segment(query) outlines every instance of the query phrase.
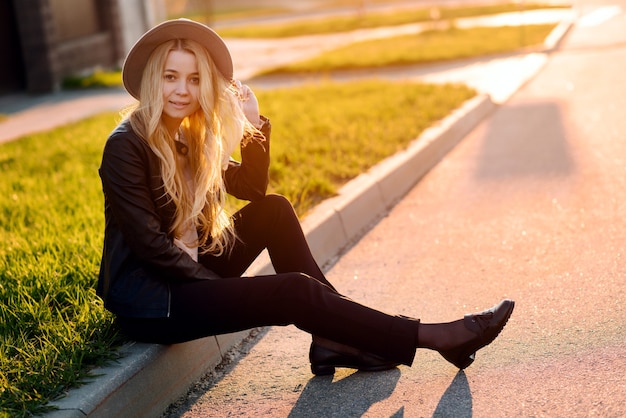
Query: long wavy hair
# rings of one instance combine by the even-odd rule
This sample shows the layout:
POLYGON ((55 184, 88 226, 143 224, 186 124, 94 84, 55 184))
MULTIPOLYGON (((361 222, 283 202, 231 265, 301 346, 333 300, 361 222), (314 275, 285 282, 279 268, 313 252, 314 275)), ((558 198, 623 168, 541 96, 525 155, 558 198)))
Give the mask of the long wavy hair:
POLYGON ((198 242, 184 244, 201 248, 201 252, 220 255, 231 248, 236 236, 231 218, 224 208, 225 195, 223 173, 227 167, 230 156, 244 137, 256 130, 247 120, 238 101, 237 91, 230 80, 226 80, 218 70, 206 49, 194 41, 182 39, 174 39, 158 46, 151 55, 144 70, 140 90, 140 102, 127 115, 133 130, 147 142, 160 161, 165 192, 176 207, 174 219, 169 232, 175 238, 181 238, 187 225, 194 225, 198 231, 198 242), (187 156, 194 187, 189 189, 183 168, 177 162, 175 139, 167 130, 161 119, 164 106, 163 95, 163 76, 168 53, 175 50, 182 50, 195 55, 199 74, 199 110, 183 120, 180 130, 187 142, 188 150, 187 156))

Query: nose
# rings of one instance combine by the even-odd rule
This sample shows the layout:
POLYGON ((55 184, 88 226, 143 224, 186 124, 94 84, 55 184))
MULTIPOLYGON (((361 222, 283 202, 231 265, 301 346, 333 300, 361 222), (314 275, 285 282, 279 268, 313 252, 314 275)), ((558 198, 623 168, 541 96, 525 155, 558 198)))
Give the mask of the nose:
POLYGON ((181 79, 180 79, 176 86, 175 92, 180 95, 184 95, 188 94, 189 90, 188 88, 188 84, 187 80, 181 79))

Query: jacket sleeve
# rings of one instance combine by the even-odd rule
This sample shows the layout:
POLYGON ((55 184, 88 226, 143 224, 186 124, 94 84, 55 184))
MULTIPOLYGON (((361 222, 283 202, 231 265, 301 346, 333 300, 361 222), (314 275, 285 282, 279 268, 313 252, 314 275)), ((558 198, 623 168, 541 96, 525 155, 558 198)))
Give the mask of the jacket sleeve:
POLYGON ((239 199, 252 201, 260 199, 265 196, 269 182, 270 146, 271 125, 268 119, 262 116, 264 123, 261 129, 264 138, 259 139, 254 137, 246 144, 241 149, 242 162, 238 162, 231 159, 229 165, 224 174, 225 185, 227 193, 231 194, 239 199))
MULTIPOLYGON (((105 199, 106 210, 110 211, 108 222, 115 222, 123 242, 119 242, 115 245, 127 245, 136 258, 152 271, 161 276, 185 279, 218 279, 218 275, 195 261, 186 253, 176 246, 168 234, 157 209, 157 203, 154 199, 155 193, 164 193, 163 189, 153 191, 155 173, 159 172, 151 165, 158 164, 158 159, 149 157, 151 152, 148 145, 128 132, 111 136, 108 140, 104 150, 102 163, 99 172, 102 182, 105 199)), ((119 254, 124 254, 121 249, 119 254)))

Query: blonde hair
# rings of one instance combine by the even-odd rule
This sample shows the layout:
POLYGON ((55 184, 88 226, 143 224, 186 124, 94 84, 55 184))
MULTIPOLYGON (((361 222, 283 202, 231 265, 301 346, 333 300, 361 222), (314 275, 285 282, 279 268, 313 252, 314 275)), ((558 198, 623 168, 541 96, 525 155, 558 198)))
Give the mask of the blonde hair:
POLYGON ((235 87, 219 73, 207 50, 194 41, 175 39, 156 47, 146 65, 141 82, 139 104, 128 115, 133 130, 144 139, 159 158, 165 191, 176 207, 173 223, 169 232, 175 238, 180 238, 189 222, 198 229, 198 242, 185 244, 204 248, 201 252, 220 255, 231 248, 236 236, 231 218, 224 208, 226 194, 223 179, 223 172, 227 167, 229 158, 244 136, 256 130, 245 117, 238 101, 235 87), (177 162, 174 139, 167 130, 161 119, 164 106, 163 99, 163 74, 168 53, 175 50, 182 50, 195 54, 199 76, 199 110, 185 118, 180 127, 189 149, 187 156, 194 186, 193 190, 186 186, 186 178, 182 168, 177 162))

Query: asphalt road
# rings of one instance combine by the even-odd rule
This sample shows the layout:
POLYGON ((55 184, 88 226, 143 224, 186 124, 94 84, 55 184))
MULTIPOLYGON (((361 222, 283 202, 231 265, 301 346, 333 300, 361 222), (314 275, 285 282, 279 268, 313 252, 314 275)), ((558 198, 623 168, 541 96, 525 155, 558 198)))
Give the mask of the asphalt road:
POLYGON ((498 340, 478 353, 476 362, 461 373, 434 352, 419 350, 412 368, 404 367, 382 373, 356 373, 343 369, 332 377, 312 377, 307 360, 309 337, 293 327, 273 327, 233 356, 233 361, 200 383, 190 397, 165 415, 172 417, 244 416, 249 417, 419 417, 426 416, 479 417, 505 416, 626 417, 626 112, 626 1, 577 1, 581 16, 541 73, 474 130, 381 221, 331 268, 327 275, 340 291, 368 305, 388 312, 418 316, 425 322, 453 320, 468 312, 485 309, 505 297, 516 299, 516 311, 498 340))

